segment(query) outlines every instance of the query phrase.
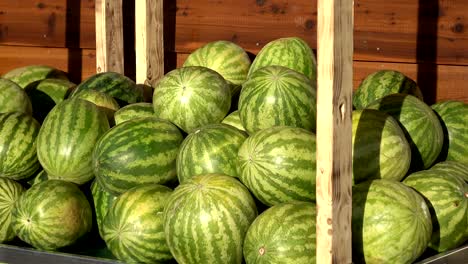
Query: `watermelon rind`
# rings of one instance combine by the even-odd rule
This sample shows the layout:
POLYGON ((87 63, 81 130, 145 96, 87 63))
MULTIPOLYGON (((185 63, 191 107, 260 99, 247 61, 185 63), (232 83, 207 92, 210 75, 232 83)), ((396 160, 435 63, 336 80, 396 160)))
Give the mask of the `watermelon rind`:
POLYGON ((27 66, 19 67, 12 70, 6 73, 1 77, 8 79, 18 84, 20 87, 25 88, 30 84, 34 82, 50 78, 55 78, 59 79, 68 80, 66 73, 54 67, 46 65, 29 65, 27 66))
POLYGON ((0 178, 0 243, 7 242, 13 240, 16 235, 11 225, 12 211, 15 206, 16 202, 25 190, 23 186, 17 182, 13 180, 5 178, 0 178))
POLYGON ((32 114, 32 106, 31 101, 28 96, 26 92, 18 85, 12 81, 8 80, 9 79, 0 78, 0 113, 15 112, 20 112, 28 114, 32 114))

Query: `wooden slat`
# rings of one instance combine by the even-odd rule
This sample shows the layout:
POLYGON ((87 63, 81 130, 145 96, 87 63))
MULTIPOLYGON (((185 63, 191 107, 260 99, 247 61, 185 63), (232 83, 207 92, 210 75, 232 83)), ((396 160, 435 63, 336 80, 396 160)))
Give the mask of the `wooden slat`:
POLYGON ((111 71, 124 74, 124 56, 123 35, 122 0, 96 0, 96 59, 96 73, 111 71))
POLYGON ((317 118, 316 145, 317 172, 316 183, 316 202, 317 206, 316 229, 316 257, 317 263, 330 264, 352 264, 351 218, 352 210, 352 196, 351 192, 352 182, 352 117, 353 65, 353 1, 332 0, 318 0, 318 20, 317 83, 317 118))
POLYGON ((143 84, 152 85, 164 75, 164 57, 163 12, 163 0, 142 0, 136 2, 135 14, 136 54, 136 82, 143 84))
MULTIPOLYGON (((391 1, 371 0, 355 0, 355 33, 354 38, 355 56, 356 60, 402 62, 431 61, 440 64, 468 65, 468 6, 465 0, 395 0, 391 1)), ((166 17, 165 34, 167 43, 166 50, 186 53, 192 51, 208 41, 223 39, 233 40, 254 54, 270 40, 285 36, 298 36, 306 39, 312 47, 316 48, 316 1, 302 0, 220 0, 216 1, 196 0, 165 1, 165 13, 166 17)), ((47 1, 27 0, 1 0, 0 5, 0 44, 60 47, 71 47, 94 48, 94 1, 54 0, 47 1), (70 42, 79 30, 78 40, 70 42), (67 4, 70 10, 67 17, 67 4)), ((136 0, 126 0, 129 5, 136 0)), ((131 15, 124 12, 124 16, 131 15)))

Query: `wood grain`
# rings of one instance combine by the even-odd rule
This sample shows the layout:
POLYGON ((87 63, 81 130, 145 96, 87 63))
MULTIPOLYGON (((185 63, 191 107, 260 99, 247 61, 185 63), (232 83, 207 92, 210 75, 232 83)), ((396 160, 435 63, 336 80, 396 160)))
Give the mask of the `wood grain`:
POLYGON ((96 32, 96 73, 110 71, 116 72, 124 74, 124 58, 123 33, 122 2, 119 0, 96 0, 96 32))
POLYGON ((352 83, 353 73, 353 1, 332 0, 318 0, 318 28, 317 75, 317 125, 316 138, 317 158, 316 199, 317 208, 316 241, 316 257, 317 263, 330 264, 352 264, 351 216, 352 212, 352 196, 351 192, 352 182, 352 98, 353 85, 352 83))
MULTIPOLYGON (((465 0, 395 0, 391 1, 371 0, 355 0, 355 16, 354 47, 356 60, 400 62, 433 62, 440 64, 468 65, 468 6, 465 0)), ((315 50, 316 44, 317 7, 316 1, 302 0, 293 1, 289 0, 180 0, 174 1, 164 0, 166 20, 172 22, 164 26, 166 41, 166 50, 181 53, 188 53, 207 42, 222 39, 231 40, 239 44, 250 52, 255 53, 269 41, 279 37, 290 36, 303 37, 315 50)), ((70 47, 95 48, 94 28, 94 1, 52 0, 48 1, 26 0, 1 0, 0 5, 0 44, 57 47, 70 47), (75 30, 79 30, 79 40, 67 44, 67 34, 73 36, 75 30), (73 3, 80 3, 71 9, 67 7, 73 3)), ((124 12, 123 16, 131 16, 124 12)))
POLYGON ((136 2, 135 26, 136 42, 136 82, 152 86, 156 82, 164 75, 164 45, 163 22, 163 0, 142 0, 136 2))

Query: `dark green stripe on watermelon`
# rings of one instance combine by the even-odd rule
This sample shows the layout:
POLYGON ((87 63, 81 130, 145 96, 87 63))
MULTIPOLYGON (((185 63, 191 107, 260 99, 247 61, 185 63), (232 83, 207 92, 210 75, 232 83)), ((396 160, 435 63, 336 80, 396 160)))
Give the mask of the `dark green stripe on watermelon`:
POLYGON ((136 83, 129 78, 121 74, 113 72, 105 72, 96 74, 90 77, 78 85, 74 90, 71 95, 73 98, 84 90, 90 89, 99 91, 107 94, 111 96, 118 102, 121 107, 129 104, 143 101, 143 90, 141 86, 137 86, 136 83))

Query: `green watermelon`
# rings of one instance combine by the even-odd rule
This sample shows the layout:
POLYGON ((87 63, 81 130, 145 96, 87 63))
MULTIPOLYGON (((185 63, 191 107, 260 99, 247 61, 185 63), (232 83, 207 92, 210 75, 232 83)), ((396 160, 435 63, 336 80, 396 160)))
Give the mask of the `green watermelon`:
POLYGON ((164 234, 163 217, 164 207, 172 191, 170 188, 156 184, 150 184, 136 187, 127 191, 117 198, 109 210, 102 223, 102 230, 103 238, 111 252, 120 260, 130 263, 158 263, 172 259, 172 256, 166 242, 166 238, 164 234))
POLYGON ((54 78, 68 80, 66 73, 62 71, 50 66, 44 65, 30 65, 22 67, 16 68, 6 73, 1 77, 8 79, 18 84, 20 87, 25 88, 30 84, 34 82, 50 78, 54 78))
POLYGON ((287 67, 303 74, 315 83, 316 81, 316 73, 317 69, 315 56, 311 48, 303 39, 296 37, 288 37, 284 38, 280 38, 269 42, 262 48, 253 61, 248 73, 248 78, 256 71, 266 66, 270 66, 274 65, 287 67))
POLYGON ((444 161, 436 163, 432 168, 431 166, 431 170, 440 170, 448 172, 451 174, 455 174, 463 179, 467 182, 468 182, 468 163, 464 163, 456 161, 448 160, 449 161, 444 161))
POLYGON ((41 170, 31 181, 28 181, 28 184, 31 186, 42 182, 48 180, 48 176, 46 171, 45 170, 41 170))
POLYGON ((50 78, 30 83, 27 87, 24 88, 31 101, 33 110, 33 115, 35 119, 42 123, 45 118, 55 105, 63 101, 69 94, 76 84, 64 79, 50 78))
POLYGON ((393 263, 409 264, 414 262, 424 251, 429 243, 432 232, 432 225, 430 213, 424 198, 415 191, 400 182, 381 179, 361 183, 353 186, 352 191, 353 195, 352 204, 352 246, 353 262, 370 264, 393 263))
POLYGON ((96 105, 87 101, 80 99, 67 99, 56 105, 48 115, 44 121, 39 133, 37 140, 37 155, 42 166, 48 175, 49 179, 56 179, 69 181, 79 184, 83 184, 89 181, 94 177, 92 167, 92 152, 98 140, 109 128, 109 124, 105 114, 98 109, 96 105))
POLYGON ((231 103, 231 95, 228 84, 220 74, 208 68, 200 66, 189 66, 176 69, 166 74, 158 83, 155 88, 153 99, 154 112, 158 117, 169 120, 188 134, 201 126, 213 123, 220 123, 228 113, 231 103))
POLYGON ((240 119, 247 132, 251 134, 263 129, 275 126, 291 126, 300 127, 311 131, 315 131, 316 121, 316 84, 304 75, 300 73, 281 66, 268 66, 258 70, 251 74, 243 86, 239 100, 239 109, 240 119))
POLYGON ((368 75, 361 83, 353 96, 353 104, 356 109, 363 109, 365 108, 376 100, 380 99, 388 95, 398 93, 414 95, 423 101, 423 96, 415 81, 400 72, 393 70, 379 70, 368 75))
POLYGON ((251 63, 250 59, 245 50, 233 42, 224 40, 219 40, 208 43, 197 49, 190 54, 184 62, 183 67, 192 66, 201 66, 209 68, 219 73, 230 83, 231 89, 231 94, 233 95, 239 92, 242 84, 246 79, 251 63))
POLYGON ((153 117, 146 117, 129 120, 114 127, 105 134, 102 137, 96 145, 93 155, 93 167, 94 173, 100 185, 107 191, 115 195, 118 195, 137 185, 154 183, 155 184, 169 184, 177 179, 176 172, 176 159, 179 148, 183 140, 182 134, 177 127, 168 121, 153 117))
POLYGON ((385 179, 398 181, 402 180, 409 170, 411 161, 411 150, 408 142, 402 129, 394 118, 386 113, 370 109, 354 110, 352 117, 352 133, 353 155, 353 180, 356 183, 372 179, 385 179))
POLYGON ((444 132, 444 142, 442 150, 439 157, 439 160, 451 160, 463 162, 468 164, 468 104, 459 101, 449 100, 441 101, 431 106, 438 116, 444 132))
POLYGON ((410 171, 415 171, 429 168, 435 162, 441 151, 443 144, 444 137, 442 127, 440 122, 435 114, 429 106, 415 96, 404 94, 391 94, 373 102, 368 108, 382 111, 391 115, 399 122, 411 147, 411 166, 410 171))
POLYGON ((125 106, 119 109, 114 113, 114 117, 115 123, 116 125, 135 118, 142 117, 150 117, 155 116, 154 114, 153 103, 142 102, 140 103, 136 103, 125 106))
POLYGON ((110 124, 113 125, 114 123, 114 114, 120 107, 116 100, 111 96, 105 93, 96 90, 88 90, 84 90, 74 97, 79 98, 90 102, 96 105, 99 109, 105 113, 107 117, 110 124))
POLYGON ((177 170, 177 175, 179 182, 183 182, 188 179, 196 175, 214 173, 219 173, 235 177, 237 177, 237 157, 239 148, 247 137, 246 133, 226 124, 213 124, 204 126, 188 135, 181 144, 176 162, 177 170))
POLYGON ((139 102, 143 102, 143 90, 141 86, 137 86, 135 82, 129 78, 121 74, 114 72, 101 72, 103 73, 98 73, 88 78, 78 85, 73 91, 69 97, 74 97, 81 93, 82 91, 91 89, 92 90, 96 90, 112 96, 118 103, 122 107, 128 104, 139 102))
POLYGON ((5 178, 0 178, 0 243, 7 242, 13 240, 16 235, 13 231, 11 223, 12 211, 14 207, 16 202, 24 191, 24 189, 21 184, 17 183, 16 181, 5 178))
POLYGON ((240 119, 240 115, 238 110, 235 110, 229 114, 223 119, 221 123, 226 124, 233 126, 238 129, 242 131, 246 131, 242 124, 240 119))
POLYGON ((103 236, 102 229, 102 223, 109 209, 117 198, 118 197, 108 192, 101 187, 97 180, 94 180, 91 185, 91 190, 96 218, 96 221, 98 228, 99 233, 101 237, 103 236))
POLYGON ((431 213, 433 228, 432 236, 429 247, 439 252, 444 252, 455 248, 463 244, 468 238, 468 234, 466 230, 468 226, 468 185, 462 178, 450 173, 449 171, 435 170, 431 170, 420 171, 412 174, 405 178, 403 183, 413 188, 421 194, 425 199, 431 213))
POLYGON ((293 200, 308 201, 315 201, 316 179, 316 137, 312 132, 299 128, 282 126, 278 126, 262 130, 247 138, 241 146, 238 155, 238 160, 239 178, 260 201, 266 205, 271 206, 279 203, 288 202, 293 200))
POLYGON ((76 185, 69 182, 58 180, 48 180, 33 186, 22 195, 17 202, 12 214, 12 223, 13 229, 20 239, 26 242, 36 248, 46 250, 54 250, 71 245, 91 230, 92 224, 92 213, 90 205, 86 197, 76 185))
POLYGON ((32 105, 30 100, 26 92, 19 86, 15 83, 7 79, 0 78, 0 113, 15 112, 20 112, 28 114, 32 114, 32 105))
POLYGON ((164 210, 164 231, 168 245, 172 254, 178 263, 195 264, 195 263, 226 264, 235 263, 240 264, 243 260, 242 252, 245 235, 250 225, 257 216, 257 211, 254 200, 246 187, 240 183, 237 179, 230 176, 218 174, 208 174, 195 176, 180 184, 169 197, 168 201, 164 210))
POLYGON ((37 155, 36 146, 40 125, 35 119, 25 113, 15 112, 11 112, 9 113, 0 113, 0 177, 4 177, 16 180, 25 179, 33 175, 38 170, 40 166, 37 155))
POLYGON ((276 205, 271 207, 258 216, 251 225, 248 230, 244 243, 243 253, 247 264, 283 264, 287 263, 302 264, 316 264, 316 258, 315 254, 316 248, 316 204, 308 202, 291 202, 276 205))

